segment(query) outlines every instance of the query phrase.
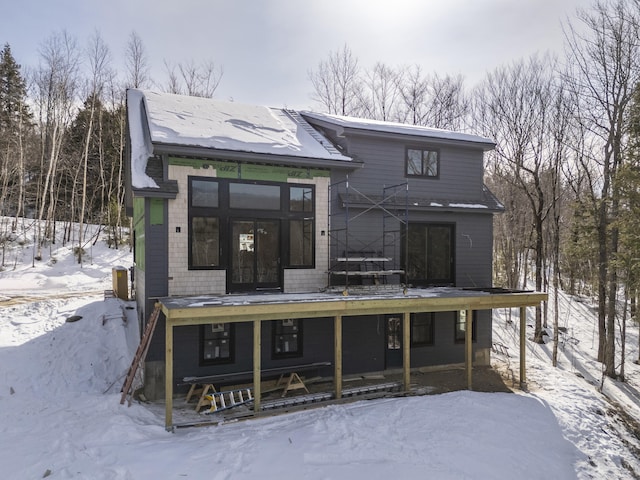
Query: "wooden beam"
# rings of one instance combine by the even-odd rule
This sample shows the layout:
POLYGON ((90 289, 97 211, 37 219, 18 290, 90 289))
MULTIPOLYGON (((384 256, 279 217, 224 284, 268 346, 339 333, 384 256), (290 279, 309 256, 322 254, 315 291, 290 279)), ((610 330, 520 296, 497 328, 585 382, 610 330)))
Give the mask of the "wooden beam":
POLYGON ((520 308, 520 389, 527 390, 526 367, 526 307, 522 306, 520 308))
POLYGON ((261 320, 253 320, 253 378, 254 394, 254 411, 256 414, 260 411, 261 389, 261 320))
POLYGON ((173 327, 167 318, 165 329, 165 428, 170 432, 173 428, 172 412, 173 404, 173 327))
POLYGON ((467 380, 467 386, 468 390, 472 390, 472 381, 473 359, 473 351, 472 347, 473 335, 473 310, 466 310, 465 321, 465 360, 467 380))
POLYGON ((339 400, 342 396, 342 318, 339 314, 334 317, 334 376, 335 398, 339 400))
POLYGON ((405 392, 410 392, 410 312, 404 312, 403 317, 403 343, 402 341, 403 349, 403 388, 405 392))
POLYGON ((215 304, 190 307, 172 307, 170 303, 162 306, 166 317, 171 317, 174 326, 179 326, 231 322, 244 322, 249 318, 253 320, 269 320, 289 318, 311 318, 359 315, 395 314, 406 311, 413 312, 426 312, 455 311, 471 309, 476 310, 528 306, 537 306, 548 297, 546 293, 534 293, 490 294, 478 296, 452 296, 432 297, 410 296, 394 298, 377 299, 339 298, 326 297, 302 302, 292 302, 286 300, 247 304, 226 304, 221 301, 215 304))

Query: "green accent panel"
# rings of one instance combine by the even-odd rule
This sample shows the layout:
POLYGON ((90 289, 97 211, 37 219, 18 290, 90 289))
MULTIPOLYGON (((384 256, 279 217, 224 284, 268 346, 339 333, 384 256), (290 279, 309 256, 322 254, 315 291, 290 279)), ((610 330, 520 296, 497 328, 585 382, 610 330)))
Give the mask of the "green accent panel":
POLYGON ((239 178, 249 180, 258 180, 282 182, 287 182, 288 179, 310 179, 316 177, 330 177, 329 170, 292 167, 282 166, 260 165, 215 160, 193 159, 187 158, 169 157, 169 165, 186 166, 196 169, 203 169, 210 168, 216 170, 216 176, 220 178, 239 178))
POLYGON ((133 198, 133 223, 136 227, 140 222, 144 220, 144 198, 138 197, 133 198))
POLYGON ((195 159, 187 158, 169 157, 169 165, 193 167, 195 169, 207 169, 207 168, 216 170, 216 176, 222 178, 238 178, 238 172, 239 168, 237 162, 229 162, 213 160, 195 159))
POLYGON ((310 172, 311 177, 330 177, 330 172, 329 170, 311 169, 310 172))
POLYGON ((329 177, 329 171, 325 170, 304 168, 281 166, 273 166, 246 164, 240 165, 241 178, 249 180, 262 180, 267 181, 286 182, 291 179, 311 179, 315 177, 329 177))
POLYGON ((152 198, 150 200, 150 225, 162 225, 164 221, 164 199, 152 198))

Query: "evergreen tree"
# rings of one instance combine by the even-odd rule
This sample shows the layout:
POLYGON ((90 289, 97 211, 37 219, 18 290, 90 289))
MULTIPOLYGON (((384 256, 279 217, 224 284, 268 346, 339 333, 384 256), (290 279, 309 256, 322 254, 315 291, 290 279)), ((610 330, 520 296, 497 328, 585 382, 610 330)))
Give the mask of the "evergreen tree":
POLYGON ((23 205, 24 191, 23 179, 24 177, 25 139, 31 124, 31 115, 26 101, 27 97, 26 83, 20 71, 20 66, 13 57, 9 44, 5 44, 0 56, 0 215, 5 215, 12 212, 19 216, 23 205))

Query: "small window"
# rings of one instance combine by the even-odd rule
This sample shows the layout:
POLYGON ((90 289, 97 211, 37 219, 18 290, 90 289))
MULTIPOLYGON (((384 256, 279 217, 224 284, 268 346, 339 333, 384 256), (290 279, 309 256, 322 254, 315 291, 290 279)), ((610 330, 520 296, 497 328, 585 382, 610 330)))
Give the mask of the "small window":
POLYGON ((417 176, 434 178, 439 176, 439 150, 414 149, 411 148, 407 149, 406 168, 406 176, 417 176))
POLYGON ((434 345, 434 313, 430 312, 422 312, 420 313, 415 313, 411 314, 411 345, 415 346, 434 345))
POLYGON ((233 361, 233 331, 232 324, 228 323, 220 323, 222 324, 202 325, 202 364, 228 363, 233 361))
POLYGON ((271 185, 236 183, 229 184, 229 200, 230 208, 239 209, 272 210, 280 210, 280 185, 271 185))
POLYGON ((193 179, 191 182, 191 206, 196 207, 216 208, 219 206, 218 187, 218 181, 202 180, 197 180, 193 179))
POLYGON ((294 319, 288 319, 284 320, 276 320, 272 322, 273 326, 273 339, 272 343, 273 357, 278 358, 298 357, 302 356, 302 320, 294 319))
POLYGON ((219 256, 219 238, 220 234, 219 221, 218 217, 193 217, 191 220, 191 267, 200 267, 205 268, 216 267, 220 265, 219 256))
POLYGON ((313 189, 309 187, 290 187, 290 211, 295 212, 313 212, 313 189))
MULTIPOLYGON (((455 342, 458 343, 465 342, 466 332, 466 320, 467 310, 462 310, 457 313, 456 317, 455 332, 455 342)), ((476 314, 474 310, 472 320, 472 341, 476 341, 476 335, 477 331, 476 324, 476 314)))
POLYGON ((289 237, 289 266, 294 267, 313 267, 313 248, 314 244, 313 233, 313 226, 314 222, 311 220, 295 220, 291 219, 289 223, 290 232, 289 237))

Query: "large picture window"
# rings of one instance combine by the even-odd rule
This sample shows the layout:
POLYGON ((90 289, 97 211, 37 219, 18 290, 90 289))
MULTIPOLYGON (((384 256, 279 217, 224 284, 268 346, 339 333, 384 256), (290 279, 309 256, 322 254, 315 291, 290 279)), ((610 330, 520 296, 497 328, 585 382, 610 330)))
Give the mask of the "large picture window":
POLYGON ((409 282, 418 286, 453 285, 455 280, 454 257, 454 226, 450 224, 428 224, 409 224, 408 229, 407 254, 406 258, 408 263, 405 268, 409 282))
POLYGON ((429 177, 434 178, 439 176, 439 151, 432 149, 425 149, 407 148, 406 153, 406 176, 412 176, 429 177))
POLYGON ((249 181, 204 177, 189 177, 189 269, 226 269, 230 273, 231 290, 246 290, 254 288, 278 288, 282 268, 313 268, 315 261, 315 185, 249 181))

